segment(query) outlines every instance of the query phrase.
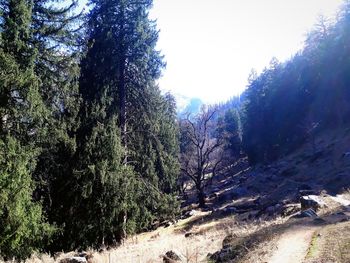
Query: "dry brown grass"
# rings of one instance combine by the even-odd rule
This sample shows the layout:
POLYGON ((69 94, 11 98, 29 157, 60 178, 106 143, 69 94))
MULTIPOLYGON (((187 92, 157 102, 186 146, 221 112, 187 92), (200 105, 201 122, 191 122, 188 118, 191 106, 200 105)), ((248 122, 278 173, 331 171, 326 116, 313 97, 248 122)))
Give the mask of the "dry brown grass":
POLYGON ((307 263, 333 262, 342 263, 350 263, 350 222, 342 222, 337 224, 324 227, 314 239, 310 247, 309 251, 313 252, 309 254, 308 259, 304 262, 307 263))
MULTIPOLYGON (((129 263, 144 263, 162 262, 161 256, 170 250, 175 250, 189 263, 206 262, 207 253, 213 253, 221 249, 224 238, 229 235, 246 238, 242 253, 241 262, 261 262, 271 250, 274 250, 274 238, 282 233, 284 229, 291 224, 284 219, 278 218, 271 219, 263 217, 255 221, 249 221, 246 214, 217 219, 208 212, 200 212, 190 218, 180 221, 175 225, 165 228, 160 228, 155 231, 134 236, 127 240, 123 246, 99 253, 95 251, 90 251, 93 256, 90 263, 110 263, 114 262, 129 263), (192 233, 190 237, 184 237, 187 232, 192 233)), ((297 166, 298 170, 292 180, 308 181, 325 186, 332 186, 329 190, 337 190, 344 182, 348 183, 346 173, 350 168, 350 161, 341 157, 343 153, 349 150, 350 140, 350 135, 343 136, 344 131, 335 131, 318 137, 317 148, 325 150, 325 155, 311 164, 307 157, 311 150, 310 145, 306 144, 285 159, 289 167, 297 166), (335 176, 344 172, 344 176, 335 176), (335 181, 330 181, 334 175, 335 181)), ((276 195, 276 200, 273 200, 272 191, 284 185, 282 181, 278 181, 276 185, 267 183, 263 181, 259 184, 255 177, 246 182, 256 186, 260 190, 264 190, 269 199, 279 202, 282 196, 276 195)), ((35 254, 25 263, 54 263, 73 254, 73 252, 69 254, 62 254, 56 257, 45 254, 35 254)), ((338 208, 339 204, 328 198, 328 207, 319 214, 323 215, 334 213, 338 208)), ((324 242, 332 242, 330 234, 338 235, 338 229, 329 228, 329 232, 326 232, 324 242)), ((349 251, 350 247, 334 244, 335 251, 323 251, 335 254, 345 249, 349 251)), ((350 191, 344 188, 343 198, 350 200, 350 191)), ((244 203, 251 202, 251 199, 236 200, 244 203)), ((350 262, 350 258, 340 262, 350 262)), ((288 178, 287 187, 291 184, 290 180, 288 178)), ((345 232, 348 228, 340 228, 345 232)), ((348 240, 344 239, 345 245, 348 240)), ((232 200, 229 201, 232 206, 232 200)))
MULTIPOLYGON (((162 255, 171 250, 175 251, 181 255, 187 263, 194 263, 207 262, 207 257, 208 253, 214 253, 222 248, 222 243, 225 237, 231 234, 238 236, 247 236, 263 228, 281 223, 281 219, 277 219, 270 221, 249 221, 242 223, 237 223, 234 216, 231 216, 217 220, 205 221, 201 224, 199 219, 203 218, 208 215, 208 212, 200 212, 191 218, 179 221, 178 224, 165 228, 160 228, 152 232, 146 233, 131 237, 122 245, 116 248, 104 251, 99 253, 95 251, 87 251, 93 255, 89 262, 90 263, 158 263, 163 262, 162 255), (187 232, 194 233, 189 237, 184 237, 187 232), (198 222, 192 226, 191 221, 198 222)), ((47 254, 35 254, 29 259, 24 263, 53 263, 60 262, 61 259, 75 255, 75 252, 57 254, 55 258, 47 254)))

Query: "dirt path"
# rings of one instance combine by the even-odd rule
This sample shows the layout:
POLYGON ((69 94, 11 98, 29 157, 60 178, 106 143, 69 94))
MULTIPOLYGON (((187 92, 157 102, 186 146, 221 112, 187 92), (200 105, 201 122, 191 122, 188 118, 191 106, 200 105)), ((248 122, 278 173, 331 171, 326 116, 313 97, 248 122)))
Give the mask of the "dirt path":
POLYGON ((306 257, 313 235, 317 228, 312 226, 303 226, 297 225, 289 229, 283 234, 279 238, 277 241, 277 248, 272 254, 271 258, 266 262, 271 263, 302 263, 306 257))

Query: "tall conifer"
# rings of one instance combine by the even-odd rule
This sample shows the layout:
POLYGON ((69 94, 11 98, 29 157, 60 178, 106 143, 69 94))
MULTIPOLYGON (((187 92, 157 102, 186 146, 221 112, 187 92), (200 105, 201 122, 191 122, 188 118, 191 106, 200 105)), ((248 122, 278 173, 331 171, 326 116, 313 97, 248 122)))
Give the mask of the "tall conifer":
POLYGON ((31 27, 32 2, 24 0, 10 0, 1 2, 4 11, 1 35, 0 58, 0 169, 0 254, 6 257, 12 257, 23 258, 29 255, 33 250, 41 247, 45 238, 52 230, 45 222, 40 203, 34 202, 32 198, 35 186, 31 177, 34 170, 39 149, 36 144, 42 137, 45 132, 44 122, 47 111, 42 100, 39 90, 39 81, 34 71, 37 50, 31 43, 32 32, 31 27))
POLYGON ((88 191, 84 191, 83 198, 79 198, 79 193, 75 194, 78 203, 89 206, 84 217, 91 219, 88 223, 91 227, 88 233, 99 232, 99 243, 117 241, 128 233, 147 229, 155 219, 162 219, 173 215, 177 207, 174 197, 176 176, 178 167, 177 160, 177 141, 174 104, 168 95, 168 99, 163 98, 155 84, 155 80, 159 77, 164 64, 160 54, 155 48, 158 36, 155 23, 148 18, 148 12, 152 4, 150 0, 139 2, 127 0, 92 0, 93 8, 88 18, 88 49, 81 66, 80 91, 83 101, 80 113, 81 125, 78 131, 77 165, 74 174, 77 184, 88 191), (104 201, 109 204, 108 210, 93 208, 100 207, 100 198, 108 198, 104 201), (96 218, 105 218, 105 224, 100 223, 96 218), (101 131, 102 127, 109 127, 108 133, 101 131), (115 145, 114 151, 109 150, 109 144, 115 145), (98 164, 105 159, 103 167, 98 164))

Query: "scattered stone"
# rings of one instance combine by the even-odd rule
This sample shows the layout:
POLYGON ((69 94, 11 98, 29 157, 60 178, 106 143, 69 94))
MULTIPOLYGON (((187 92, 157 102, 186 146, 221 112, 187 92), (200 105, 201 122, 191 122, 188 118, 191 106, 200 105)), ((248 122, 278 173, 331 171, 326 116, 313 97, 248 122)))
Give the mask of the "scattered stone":
POLYGON ((216 252, 210 256, 209 261, 210 262, 226 262, 230 257, 231 252, 232 254, 232 249, 228 247, 227 248, 223 248, 222 250, 216 252))
POLYGON ((215 207, 212 207, 210 211, 212 213, 210 214, 216 213, 219 209, 215 207))
POLYGON ((237 261, 233 261, 236 257, 240 255, 242 252, 247 250, 246 244, 247 238, 245 237, 239 237, 235 235, 230 235, 226 236, 223 242, 223 248, 219 251, 218 251, 211 255, 210 259, 209 257, 209 262, 235 262, 237 261))
POLYGON ((164 224, 164 228, 170 227, 172 224, 172 222, 168 221, 164 224))
POLYGON ((243 184, 246 180, 247 181, 248 178, 245 176, 241 176, 238 181, 239 184, 243 184))
POLYGON ((346 217, 340 220, 342 221, 339 222, 346 222, 350 221, 350 217, 346 217))
POLYGON ((185 238, 188 238, 194 235, 192 232, 187 232, 189 233, 185 233, 185 238))
POLYGON ((217 193, 213 193, 208 196, 210 197, 208 198, 213 199, 218 197, 218 194, 217 193))
POLYGON ((337 212, 336 215, 341 216, 345 216, 347 215, 343 212, 337 212))
POLYGON ((320 224, 324 224, 327 222, 323 219, 318 217, 313 220, 315 222, 313 223, 320 224))
POLYGON ((237 209, 235 207, 231 206, 224 208, 223 212, 226 213, 233 213, 237 212, 237 209))
POLYGON ((300 199, 301 209, 303 210, 307 210, 305 209, 311 208, 316 211, 320 208, 322 208, 326 206, 326 205, 318 196, 314 195, 309 195, 307 196, 302 196, 300 199))
POLYGON ((300 197, 311 195, 318 195, 319 193, 318 191, 310 189, 301 189, 303 190, 299 190, 299 197, 300 197))
POLYGON ((186 211, 183 215, 184 218, 187 218, 192 216, 196 214, 198 212, 195 210, 189 210, 191 211, 186 211))
POLYGON ((259 209, 260 202, 257 203, 253 201, 254 202, 247 202, 235 205, 235 208, 238 210, 244 211, 245 212, 249 210, 254 210, 259 209))
POLYGON ((286 204, 281 207, 281 213, 280 213, 281 215, 287 217, 285 216, 289 216, 296 213, 300 211, 301 207, 300 204, 286 204))
POLYGON ((314 217, 318 217, 317 213, 312 209, 310 208, 308 209, 307 209, 303 211, 300 212, 291 218, 299 218, 314 217))
POLYGON ((258 210, 252 210, 254 211, 250 211, 240 214, 240 220, 244 221, 246 220, 250 220, 255 218, 262 212, 258 210))
POLYGON ((231 201, 233 200, 233 196, 232 192, 225 192, 221 194, 220 194, 217 199, 218 202, 220 203, 224 202, 231 201))
POLYGON ((230 246, 236 242, 238 241, 236 240, 240 238, 235 234, 230 234, 228 235, 224 238, 224 239, 222 243, 222 247, 224 248, 230 246))
POLYGON ((172 250, 167 252, 166 253, 163 257, 163 261, 164 263, 168 263, 183 262, 182 257, 181 259, 181 254, 172 250))
POLYGON ((70 258, 65 258, 61 260, 60 259, 60 263, 87 263, 87 261, 85 257, 68 257, 70 258))
POLYGON ((87 252, 83 251, 81 252, 80 252, 74 256, 80 257, 83 257, 87 258, 89 255, 87 252))
POLYGON ((166 228, 171 226, 172 224, 172 222, 168 220, 161 222, 158 226, 158 227, 162 227, 166 228))
POLYGON ((217 187, 212 189, 212 193, 216 193, 220 191, 221 189, 217 187))

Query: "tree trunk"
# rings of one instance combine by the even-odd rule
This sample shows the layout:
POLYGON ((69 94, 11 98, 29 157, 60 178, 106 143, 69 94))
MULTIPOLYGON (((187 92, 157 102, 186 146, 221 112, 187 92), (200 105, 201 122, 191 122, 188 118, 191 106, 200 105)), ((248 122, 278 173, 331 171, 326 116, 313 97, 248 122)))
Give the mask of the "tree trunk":
POLYGON ((199 188, 198 191, 198 197, 199 207, 204 208, 205 206, 205 197, 204 190, 201 188, 199 188))
POLYGON ((123 239, 126 239, 127 237, 126 222, 127 224, 127 214, 124 210, 123 219, 123 239))

